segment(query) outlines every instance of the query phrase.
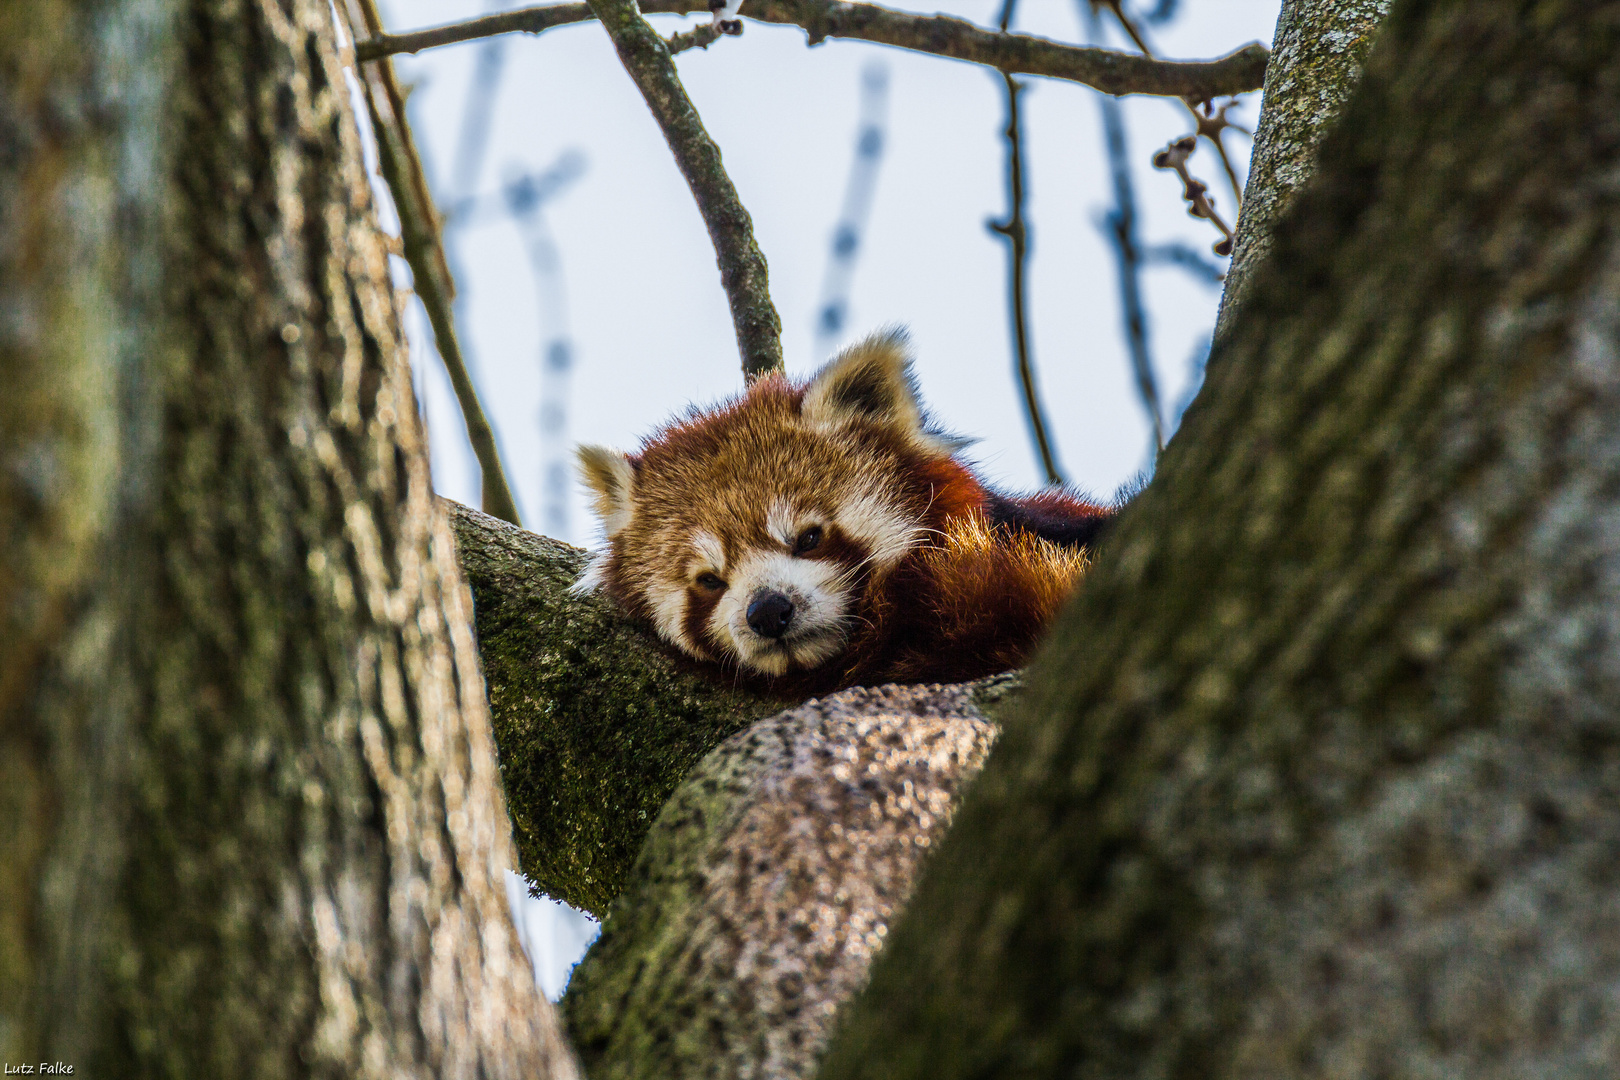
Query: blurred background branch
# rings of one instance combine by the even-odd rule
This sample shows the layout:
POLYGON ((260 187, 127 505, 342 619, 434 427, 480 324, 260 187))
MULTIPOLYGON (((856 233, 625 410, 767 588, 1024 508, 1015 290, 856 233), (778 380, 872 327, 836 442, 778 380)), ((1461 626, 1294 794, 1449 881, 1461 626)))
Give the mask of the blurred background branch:
MULTIPOLYGON (((404 258, 412 270, 413 286, 428 316, 436 345, 460 405, 469 440, 481 470, 482 506, 485 512, 518 526, 522 523, 501 462, 494 431, 482 407, 456 335, 451 306, 456 291, 442 242, 438 217, 405 112, 405 98, 390 60, 386 57, 360 66, 361 82, 377 143, 380 170, 390 189, 399 218, 404 258)), ((351 25, 364 25, 373 37, 383 32, 375 0, 351 0, 351 25)))
POLYGON ((815 321, 814 359, 828 357, 847 326, 852 277, 870 212, 884 148, 889 83, 888 66, 874 61, 862 68, 860 109, 855 148, 832 241, 815 321))
MULTIPOLYGON (((1033 449, 1048 485, 1060 485, 1065 481, 1049 434, 1050 429, 1036 383, 1028 324, 1026 281, 1029 250, 1029 231, 1024 212, 1025 180, 1019 96, 1023 88, 1010 74, 1002 72, 1005 91, 1006 123, 1004 130, 1008 214, 1005 220, 987 222, 987 228, 1008 240, 1008 295, 1009 321, 1013 338, 1014 373, 1021 391, 1026 423, 1033 449)), ((1016 0, 1004 0, 998 23, 1002 32, 1006 33, 1016 9, 1016 0)))

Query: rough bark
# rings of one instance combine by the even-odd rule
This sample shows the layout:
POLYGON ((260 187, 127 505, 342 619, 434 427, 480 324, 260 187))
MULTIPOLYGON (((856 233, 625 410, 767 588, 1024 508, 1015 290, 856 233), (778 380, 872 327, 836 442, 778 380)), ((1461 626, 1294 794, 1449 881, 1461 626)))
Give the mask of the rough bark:
POLYGON ((1252 149, 1241 214, 1237 222, 1234 249, 1217 320, 1216 341, 1228 330, 1245 284, 1269 252, 1272 229, 1287 206, 1310 177, 1321 140, 1337 120, 1354 91, 1377 30, 1389 8, 1391 0, 1284 0, 1274 35, 1272 56, 1267 64, 1261 110, 1252 149))
POLYGON ((458 504, 445 502, 455 529, 461 566, 475 600, 477 635, 507 798, 523 872, 537 890, 603 918, 625 884, 630 868, 658 811, 692 767, 717 745, 750 722, 777 712, 789 703, 718 685, 693 673, 668 653, 652 634, 597 595, 568 592, 585 564, 584 551, 522 530, 458 504))
POLYGON ((864 981, 872 958, 909 895, 920 863, 947 828, 962 789, 978 772, 996 732, 992 720, 1020 685, 1014 675, 963 686, 888 687, 845 691, 756 723, 718 747, 692 772, 663 809, 601 936, 574 974, 563 1002, 571 1038, 592 1080, 672 1077, 736 1078, 806 1076, 823 1049, 837 1009, 864 981))
POLYGON ((328 5, 320 0, 47 0, 0 7, 0 352, 8 386, 0 398, 0 519, 6 530, 0 600, 6 645, 0 658, 0 1056, 9 1062, 63 1062, 76 1076, 567 1077, 575 1073, 551 1009, 538 995, 509 920, 500 873, 513 860, 467 608, 447 521, 435 508, 381 239, 375 228, 328 5))
POLYGON ((1126 512, 1031 675, 1029 708, 1011 719, 829 1052, 824 1077, 1612 1076, 1620 1065, 1620 904, 1613 881, 1620 856, 1620 330, 1620 3, 1453 0, 1396 5, 1342 126, 1325 140, 1318 173, 1280 225, 1203 392, 1145 494, 1126 512))

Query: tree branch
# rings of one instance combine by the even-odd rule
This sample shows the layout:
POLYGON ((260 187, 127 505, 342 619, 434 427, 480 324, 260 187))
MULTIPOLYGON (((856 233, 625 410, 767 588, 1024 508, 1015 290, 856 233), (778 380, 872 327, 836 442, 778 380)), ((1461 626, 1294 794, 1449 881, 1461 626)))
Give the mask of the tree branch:
MULTIPOLYGON (((762 22, 797 25, 805 30, 812 46, 829 37, 869 41, 988 66, 1008 74, 1026 74, 1079 82, 1111 94, 1144 94, 1204 99, 1260 89, 1269 52, 1256 42, 1221 58, 1209 61, 1169 62, 1109 50, 1071 46, 1029 35, 999 34, 953 17, 916 15, 875 5, 824 0, 749 0, 745 17, 762 22)), ((382 36, 356 45, 357 57, 368 59, 517 31, 535 33, 592 17, 588 3, 569 3, 524 9, 412 33, 382 36)), ((644 13, 688 14, 708 11, 707 0, 648 0, 640 6, 644 13)))
POLYGON ((1008 290, 1009 314, 1013 332, 1015 375, 1021 390, 1027 423, 1035 453, 1049 485, 1061 485, 1064 481, 1048 433, 1049 427, 1036 385, 1029 341, 1025 282, 1028 254, 1027 227, 1023 212, 1024 196, 1019 95, 1023 88, 1012 76, 1003 73, 1008 117, 1004 133, 1006 145, 1009 208, 1007 221, 989 221, 986 227, 1009 241, 1008 290))
POLYGON ((476 630, 507 801, 522 871, 538 890, 602 918, 621 889, 653 818, 690 769, 721 741, 754 720, 777 713, 790 702, 716 685, 686 669, 647 631, 600 597, 569 592, 585 563, 584 551, 513 527, 470 508, 446 500, 462 570, 474 596, 476 630))
POLYGON ((592 7, 613 40, 621 60, 651 109, 693 194, 715 249, 723 286, 728 297, 744 373, 749 380, 783 369, 780 319, 769 296, 767 264, 754 239, 751 220, 723 167, 720 152, 708 135, 675 70, 667 44, 639 14, 634 0, 592 0, 592 7))
POLYGON ((1017 677, 1002 676, 972 684, 855 688, 812 701, 755 724, 711 752, 672 796, 648 837, 625 896, 573 976, 561 1007, 588 1074, 597 1080, 700 1076, 718 1080, 752 1077, 811 1077, 842 1002, 864 983, 872 956, 907 900, 919 865, 945 832, 962 788, 978 773, 996 733, 998 711, 1017 697, 1017 677))
MULTIPOLYGON (((470 444, 480 465, 482 481, 481 500, 486 511, 518 526, 521 521, 504 472, 493 430, 483 410, 456 337, 451 307, 455 287, 441 241, 440 224, 405 114, 404 97, 391 63, 385 56, 360 69, 379 154, 380 169, 390 189, 400 219, 403 254, 412 271, 413 286, 428 315, 436 345, 458 399, 470 444)), ((370 34, 381 35, 381 24, 374 0, 353 0, 370 34)))

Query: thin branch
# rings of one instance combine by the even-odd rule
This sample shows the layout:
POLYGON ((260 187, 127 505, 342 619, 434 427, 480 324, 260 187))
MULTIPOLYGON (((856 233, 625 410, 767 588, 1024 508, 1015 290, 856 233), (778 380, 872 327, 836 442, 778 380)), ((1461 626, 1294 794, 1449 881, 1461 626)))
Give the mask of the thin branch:
POLYGON ((720 152, 709 136, 676 73, 668 46, 638 12, 635 0, 591 0, 591 5, 613 41, 624 66, 641 91, 693 193, 715 249, 723 286, 727 294, 745 375, 750 381, 783 369, 779 316, 769 296, 767 265, 753 235, 751 220, 722 165, 720 152))
MULTIPOLYGON (((1141 404, 1148 415, 1156 457, 1164 448, 1164 427, 1149 337, 1149 318, 1141 294, 1142 253, 1138 241, 1133 187, 1120 102, 1105 94, 1098 99, 1116 207, 1104 216, 1103 227, 1116 255, 1124 335, 1141 404)), ((1089 33, 1094 40, 1101 40, 1102 26, 1096 2, 1084 7, 1089 33)), ((1111 8, 1144 53, 1148 48, 1115 1, 1111 8)))
POLYGON ((1024 193, 1021 128, 1018 97, 1023 87, 1004 72, 1007 107, 1007 125, 1004 132, 1007 146, 1007 169, 1010 210, 1005 222, 991 221, 986 224, 990 230, 1009 240, 1009 306, 1014 335, 1015 371, 1023 392, 1026 419, 1034 448, 1049 484, 1056 485, 1065 482, 1048 437, 1048 426, 1036 387, 1027 329, 1025 279, 1028 252, 1026 223, 1023 215, 1024 193))
POLYGON ((1223 266, 1206 257, 1190 245, 1175 241, 1159 244, 1141 246, 1138 251, 1142 265, 1171 265, 1179 267, 1196 279, 1208 285, 1219 286, 1226 279, 1223 266))
POLYGON ((1139 396, 1149 419, 1156 453, 1163 450, 1165 441, 1163 421, 1152 356, 1148 341, 1148 321, 1140 290, 1141 253, 1137 242, 1133 192, 1130 185, 1123 126, 1117 100, 1105 96, 1099 102, 1103 116, 1106 141, 1115 190, 1116 208, 1105 216, 1105 227, 1116 253, 1125 335, 1139 396))
POLYGON ((998 32, 1003 35, 1008 34, 1017 4, 1017 0, 1004 0, 998 21, 998 32))
MULTIPOLYGON (((1212 61, 1170 62, 1104 49, 1071 46, 1031 35, 1001 34, 952 17, 918 15, 863 3, 841 3, 834 0, 749 0, 745 16, 755 21, 795 25, 804 29, 812 46, 829 37, 858 39, 984 65, 1009 74, 1024 74, 1076 81, 1114 95, 1141 94, 1181 97, 1199 101, 1261 88, 1269 51, 1257 42, 1212 61)), ((377 36, 356 46, 357 55, 364 60, 511 32, 535 33, 592 17, 589 4, 565 3, 519 10, 408 34, 377 36)), ((709 11, 707 0, 647 0, 640 8, 645 13, 688 14, 709 11)))
MULTIPOLYGON (((489 39, 479 48, 471 84, 468 89, 462 112, 463 118, 459 128, 450 189, 453 199, 460 200, 475 192, 488 147, 490 128, 495 111, 494 104, 504 67, 505 41, 501 39, 489 39)), ((454 223, 454 216, 447 211, 443 217, 454 223)))
MULTIPOLYGON (((469 441, 481 467, 483 509, 490 514, 520 526, 519 514, 504 473, 492 429, 478 399, 455 334, 451 306, 455 288, 441 241, 439 221, 405 114, 404 96, 390 61, 385 58, 360 68, 383 174, 392 194, 399 215, 404 256, 412 270, 414 288, 428 315, 436 345, 460 404, 469 441)), ((381 35, 381 23, 374 0, 353 0, 370 35, 381 35)))
MULTIPOLYGON (((689 31, 673 33, 666 41, 666 46, 672 56, 693 48, 705 49, 727 33, 717 21, 712 23, 701 24, 689 31)), ((740 23, 731 23, 737 25, 740 29, 740 23)))
POLYGON ((1222 138, 1223 131, 1230 129, 1247 134, 1247 130, 1227 120, 1227 112, 1241 104, 1235 100, 1223 104, 1217 111, 1212 101, 1204 101, 1202 114, 1194 109, 1198 135, 1208 139, 1214 145, 1221 162, 1234 198, 1234 217, 1241 212, 1242 198, 1242 187, 1237 178, 1236 171, 1222 138))
MULTIPOLYGON (((1235 213, 1241 213, 1242 187, 1238 181, 1235 169, 1221 136, 1225 129, 1245 130, 1226 120, 1226 113, 1236 105, 1236 101, 1225 103, 1217 113, 1210 98, 1183 97, 1182 103, 1191 115, 1196 125, 1195 134, 1209 139, 1214 146, 1223 166, 1233 196, 1235 213), (1203 104, 1203 113, 1196 106, 1200 100, 1203 104)), ((1124 11, 1122 0, 1089 0, 1091 11, 1094 17, 1098 7, 1108 7, 1123 30, 1144 56, 1152 58, 1155 54, 1141 30, 1124 11)), ((1161 3, 1155 14, 1165 19, 1175 10, 1173 2, 1161 3)))
POLYGON ((1189 216, 1209 220, 1222 234, 1222 239, 1213 245, 1214 253, 1223 257, 1231 255, 1233 244, 1233 232, 1215 210, 1207 195, 1208 186, 1190 175, 1186 161, 1197 148, 1197 136, 1189 135, 1174 141, 1153 156, 1152 163, 1155 168, 1174 170, 1184 184, 1183 197, 1188 204, 1189 216))
POLYGON ((540 371, 541 401, 539 413, 543 466, 541 511, 546 535, 559 538, 568 535, 568 507, 571 488, 570 445, 567 436, 568 390, 574 358, 569 331, 566 286, 560 250, 545 220, 544 207, 584 172, 584 158, 575 150, 566 150, 544 173, 520 173, 505 182, 501 193, 509 219, 516 222, 525 240, 535 280, 542 341, 540 371))

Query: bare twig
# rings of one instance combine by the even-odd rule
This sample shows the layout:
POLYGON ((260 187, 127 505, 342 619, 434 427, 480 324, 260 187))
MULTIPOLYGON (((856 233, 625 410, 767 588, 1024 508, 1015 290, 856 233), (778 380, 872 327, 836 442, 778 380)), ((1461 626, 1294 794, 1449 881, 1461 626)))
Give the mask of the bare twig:
POLYGON ((501 193, 509 216, 516 221, 525 239, 537 289, 537 308, 541 325, 541 403, 539 412, 543 464, 541 513, 546 535, 559 538, 568 535, 568 506, 571 487, 570 447, 567 435, 568 397, 573 351, 568 325, 568 310, 561 252, 545 220, 545 204, 568 187, 584 171, 584 159, 577 151, 567 150, 544 173, 517 173, 505 182, 501 193))
POLYGON ((750 380, 783 369, 779 316, 769 296, 767 263, 754 238, 751 220, 723 167, 721 157, 678 78, 667 45, 638 12, 635 0, 591 0, 592 6, 613 41, 624 66, 641 91, 693 193, 715 249, 722 282, 729 301, 745 377, 750 380))
POLYGON ((1235 100, 1224 103, 1217 110, 1212 102, 1206 100, 1203 104, 1201 113, 1195 109, 1196 135, 1206 138, 1214 145, 1223 167, 1234 199, 1234 215, 1241 212, 1242 196, 1242 186, 1238 180, 1236 172, 1221 136, 1226 129, 1234 130, 1248 134, 1247 130, 1227 120, 1227 113, 1240 104, 1235 100))
POLYGON ((1141 265, 1173 265, 1179 267, 1192 277, 1208 285, 1219 286, 1225 279, 1224 267, 1201 253, 1190 245, 1177 241, 1159 244, 1143 245, 1137 249, 1141 265))
MULTIPOLYGON (((1244 130, 1226 119, 1226 113, 1238 103, 1229 101, 1216 112, 1210 96, 1183 96, 1182 103, 1191 115, 1196 125, 1195 134, 1209 139, 1214 146, 1224 168, 1234 201, 1235 212, 1241 211, 1242 187, 1221 136, 1225 129, 1244 130), (1200 114, 1198 106, 1201 101, 1203 110, 1200 114)), ((1119 25, 1144 56, 1152 58, 1155 54, 1142 31, 1124 10, 1122 0, 1088 0, 1093 17, 1099 7, 1106 7, 1111 11, 1119 25)), ((1149 21, 1163 21, 1174 11, 1174 0, 1162 3, 1149 17, 1149 21)))
MULTIPOLYGON (((1155 455, 1164 448, 1164 426, 1149 338, 1148 316, 1142 299, 1140 278, 1143 255, 1138 243, 1133 188, 1120 103, 1112 96, 1100 95, 1098 100, 1103 122, 1105 145, 1114 190, 1115 208, 1106 214, 1102 224, 1116 255, 1124 334, 1141 403, 1150 420, 1155 455)), ((1102 30, 1097 4, 1084 5, 1089 34, 1099 40, 1102 30)), ((1130 28, 1115 4, 1115 14, 1130 28)), ((1144 50, 1140 37, 1132 33, 1144 50)))
POLYGON ((1179 4, 1179 0, 1158 0, 1154 9, 1142 15, 1145 22, 1155 25, 1162 24, 1174 18, 1179 4))
POLYGON ((1216 242, 1212 249, 1217 255, 1230 256, 1233 243, 1233 232, 1215 211, 1207 193, 1207 185, 1191 176, 1186 163, 1197 146, 1197 136, 1189 135, 1174 141, 1153 156, 1152 163, 1155 168, 1174 170, 1184 183, 1183 197, 1189 205, 1189 216, 1210 220, 1222 234, 1222 239, 1216 242))
POLYGON ((1121 0, 1093 0, 1092 4, 1093 10, 1100 6, 1108 8, 1127 35, 1144 56, 1153 57, 1155 52, 1147 43, 1141 31, 1123 10, 1121 0))
POLYGON ((1025 284, 1028 250, 1028 231, 1023 212, 1024 196, 1021 126, 1019 110, 1019 95, 1024 88, 1011 76, 1003 73, 1007 106, 1007 123, 1004 133, 1007 146, 1007 169, 1009 200, 1009 215, 1006 221, 991 221, 986 224, 990 230, 1009 240, 1009 312, 1013 330, 1015 353, 1015 372, 1022 390, 1026 419, 1033 446, 1048 483, 1055 485, 1063 483, 1063 477, 1048 436, 1049 429, 1036 385, 1027 326, 1025 284))
MULTIPOLYGON (((955 17, 918 15, 864 3, 841 3, 834 0, 748 0, 746 17, 758 21, 801 26, 813 46, 830 37, 864 40, 985 65, 1009 74, 1027 74, 1080 82, 1111 94, 1148 94, 1201 100, 1260 89, 1269 52, 1255 43, 1220 59, 1194 62, 1170 62, 1103 49, 1074 47, 1035 36, 996 33, 955 17)), ((408 34, 379 35, 356 46, 357 57, 370 59, 511 32, 538 32, 593 17, 587 3, 563 3, 519 10, 408 34)), ((644 0, 641 12, 686 14, 709 11, 708 0, 644 0)))
MULTIPOLYGON (((389 59, 384 58, 360 69, 379 152, 379 164, 399 213, 403 254, 412 271, 414 288, 428 315, 438 349, 460 404, 469 441, 481 467, 483 510, 492 515, 520 526, 519 514, 504 473, 492 429, 478 399, 455 334, 451 306, 455 288, 441 242, 439 222, 405 114, 403 94, 389 59)), ((380 35, 381 23, 374 0, 351 0, 370 34, 380 35)))
MULTIPOLYGON (((666 46, 672 56, 692 48, 706 48, 726 33, 718 22, 712 22, 708 24, 702 24, 689 31, 673 33, 666 41, 666 46)), ((740 27, 740 23, 731 23, 740 27)))
MULTIPOLYGON (((452 200, 462 200, 476 189, 489 141, 490 126, 495 112, 494 103, 504 66, 505 39, 493 38, 485 41, 479 48, 472 79, 463 107, 463 118, 459 127, 450 190, 452 200)), ((442 216, 447 224, 454 223, 454 217, 447 207, 442 216)), ((446 235, 447 258, 451 254, 449 240, 446 235)), ((452 257, 447 260, 454 266, 457 261, 452 257)))

